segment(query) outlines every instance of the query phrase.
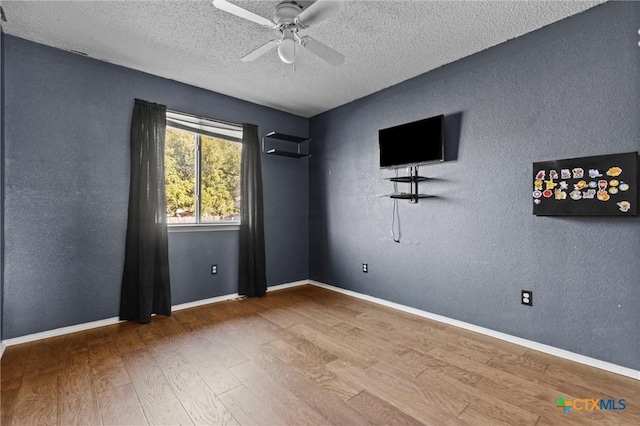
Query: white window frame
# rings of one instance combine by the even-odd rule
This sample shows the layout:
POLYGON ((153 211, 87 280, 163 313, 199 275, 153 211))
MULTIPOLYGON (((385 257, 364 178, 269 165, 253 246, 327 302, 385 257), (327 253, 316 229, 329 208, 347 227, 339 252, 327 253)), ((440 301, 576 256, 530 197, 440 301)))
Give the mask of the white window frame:
POLYGON ((196 178, 195 197, 196 223, 191 223, 183 224, 179 223, 167 224, 168 233, 179 232, 221 231, 240 230, 240 222, 232 221, 225 221, 201 223, 200 213, 201 179, 200 173, 201 169, 201 136, 206 135, 222 139, 233 142, 241 143, 242 139, 242 125, 234 123, 220 121, 171 110, 167 110, 166 115, 166 127, 189 132, 195 134, 195 174, 196 178))

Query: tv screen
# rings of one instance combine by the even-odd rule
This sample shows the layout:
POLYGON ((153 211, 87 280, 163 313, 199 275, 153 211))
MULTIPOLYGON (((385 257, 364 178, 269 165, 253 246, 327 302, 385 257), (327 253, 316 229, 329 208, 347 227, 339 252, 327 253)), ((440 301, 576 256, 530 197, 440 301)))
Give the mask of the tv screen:
POLYGON ((390 168, 423 164, 444 161, 444 115, 437 116, 384 129, 379 130, 379 144, 380 168, 390 168))

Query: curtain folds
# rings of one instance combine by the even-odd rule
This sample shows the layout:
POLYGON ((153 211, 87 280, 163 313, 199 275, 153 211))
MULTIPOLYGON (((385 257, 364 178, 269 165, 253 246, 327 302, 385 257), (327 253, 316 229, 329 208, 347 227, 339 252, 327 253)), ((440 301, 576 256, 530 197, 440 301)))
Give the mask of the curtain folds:
POLYGON ((171 315, 171 300, 169 276, 166 203, 164 175, 164 153, 166 118, 166 106, 147 102, 136 99, 131 124, 131 171, 124 269, 121 289, 120 320, 135 320, 141 323, 149 323, 152 314, 171 315))
POLYGON ((250 297, 260 297, 265 295, 267 286, 266 281, 266 268, 264 230, 262 178, 260 158, 261 152, 257 126, 244 123, 243 129, 241 168, 241 192, 240 211, 241 217, 239 251, 238 294, 250 297))

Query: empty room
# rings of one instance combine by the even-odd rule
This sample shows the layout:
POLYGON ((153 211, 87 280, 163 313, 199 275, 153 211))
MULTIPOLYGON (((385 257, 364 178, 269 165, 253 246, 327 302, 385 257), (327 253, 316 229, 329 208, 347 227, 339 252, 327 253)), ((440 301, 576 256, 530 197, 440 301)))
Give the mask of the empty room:
POLYGON ((530 0, 484 1, 250 0, 0 1, 1 271, 0 297, 1 425, 392 425, 640 425, 640 224, 638 204, 640 133, 640 3, 632 1, 530 0))

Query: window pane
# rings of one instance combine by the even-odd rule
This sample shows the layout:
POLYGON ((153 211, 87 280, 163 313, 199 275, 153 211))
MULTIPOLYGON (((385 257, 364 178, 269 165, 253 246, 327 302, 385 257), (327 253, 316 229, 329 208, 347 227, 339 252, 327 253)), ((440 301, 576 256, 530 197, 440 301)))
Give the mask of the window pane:
POLYGON ((201 223, 208 223, 220 221, 239 221, 240 180, 241 144, 204 135, 201 138, 201 223))
POLYGON ((196 134, 189 132, 171 128, 167 128, 165 146, 165 187, 167 203, 168 224, 196 223, 195 194, 196 177, 195 172, 195 154, 196 134))

